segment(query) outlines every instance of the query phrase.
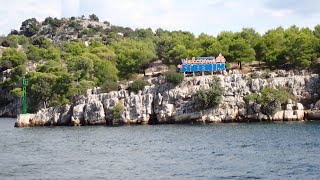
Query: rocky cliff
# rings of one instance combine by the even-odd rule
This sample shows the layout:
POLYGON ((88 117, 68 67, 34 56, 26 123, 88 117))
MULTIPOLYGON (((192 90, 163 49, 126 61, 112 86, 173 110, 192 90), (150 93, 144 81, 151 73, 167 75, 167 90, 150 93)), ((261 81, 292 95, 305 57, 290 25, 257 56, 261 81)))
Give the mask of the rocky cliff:
POLYGON ((279 70, 274 72, 256 72, 248 74, 241 74, 236 71, 225 72, 224 75, 213 75, 221 79, 221 85, 224 90, 222 103, 218 107, 205 110, 201 110, 201 105, 195 99, 193 95, 200 89, 207 89, 212 81, 213 76, 206 76, 190 77, 186 78, 182 84, 175 86, 169 83, 165 83, 164 77, 153 78, 148 80, 154 85, 147 86, 136 94, 123 89, 107 93, 100 93, 98 88, 88 90, 87 94, 78 98, 69 105, 44 109, 35 114, 21 115, 17 118, 16 126, 68 125, 88 125, 111 124, 153 124, 162 123, 221 122, 259 121, 268 120, 274 121, 283 120, 288 120, 319 119, 319 112, 316 110, 320 104, 313 105, 306 102, 314 101, 319 98, 317 93, 320 87, 320 80, 318 74, 307 74, 302 71, 296 73, 279 70), (243 97, 254 92, 258 92, 266 87, 286 87, 295 97, 295 101, 289 100, 287 105, 273 115, 266 115, 259 111, 256 104, 246 104, 243 97), (116 105, 120 105, 124 108, 119 117, 114 118, 112 110, 116 105))

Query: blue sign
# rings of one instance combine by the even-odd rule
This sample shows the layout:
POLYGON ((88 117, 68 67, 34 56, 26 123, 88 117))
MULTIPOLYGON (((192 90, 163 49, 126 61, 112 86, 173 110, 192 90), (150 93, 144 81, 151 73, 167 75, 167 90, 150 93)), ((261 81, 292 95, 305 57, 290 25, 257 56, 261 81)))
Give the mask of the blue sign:
POLYGON ((206 72, 218 71, 222 71, 226 69, 225 66, 225 59, 220 53, 219 56, 217 58, 211 57, 200 57, 194 58, 194 56, 191 60, 185 59, 183 59, 181 60, 182 64, 178 65, 178 67, 180 70, 180 72, 184 72, 182 73, 189 72, 203 72, 208 71, 206 72))

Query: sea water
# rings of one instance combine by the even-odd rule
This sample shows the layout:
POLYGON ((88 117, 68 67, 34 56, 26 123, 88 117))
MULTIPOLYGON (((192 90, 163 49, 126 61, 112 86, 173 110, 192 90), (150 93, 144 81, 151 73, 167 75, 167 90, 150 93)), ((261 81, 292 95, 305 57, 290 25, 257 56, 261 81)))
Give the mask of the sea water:
POLYGON ((251 179, 320 179, 320 122, 315 121, 299 122, 251 123, 210 124, 198 125, 146 125, 107 127, 103 126, 69 127, 49 127, 13 128, 15 119, 3 118, 0 121, 0 179, 251 179))

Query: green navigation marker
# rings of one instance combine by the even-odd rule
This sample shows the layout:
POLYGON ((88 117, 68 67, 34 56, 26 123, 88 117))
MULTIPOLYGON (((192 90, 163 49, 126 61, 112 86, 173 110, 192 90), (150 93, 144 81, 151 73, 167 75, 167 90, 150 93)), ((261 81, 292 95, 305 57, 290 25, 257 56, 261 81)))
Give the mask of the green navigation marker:
POLYGON ((27 98, 26 91, 26 87, 28 84, 28 80, 24 77, 23 76, 22 81, 23 94, 22 101, 22 114, 27 114, 27 98))

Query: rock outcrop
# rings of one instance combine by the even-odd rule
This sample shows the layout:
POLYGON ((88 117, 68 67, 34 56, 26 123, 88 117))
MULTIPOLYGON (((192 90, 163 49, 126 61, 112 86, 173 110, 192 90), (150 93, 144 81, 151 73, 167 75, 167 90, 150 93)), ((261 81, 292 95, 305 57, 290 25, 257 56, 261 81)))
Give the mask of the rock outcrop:
POLYGON ((320 86, 320 80, 318 74, 307 74, 300 72, 296 74, 280 70, 268 74, 268 78, 261 78, 261 72, 255 72, 252 74, 240 74, 236 71, 231 71, 225 75, 213 75, 221 79, 221 84, 224 90, 222 103, 216 108, 201 110, 201 104, 195 100, 193 95, 200 89, 207 89, 212 81, 213 76, 208 76, 188 77, 182 84, 175 86, 169 83, 162 83, 164 78, 160 77, 149 80, 155 84, 147 86, 136 94, 123 89, 107 93, 98 93, 100 89, 89 90, 85 96, 81 96, 70 105, 68 105, 41 110, 34 115, 30 116, 30 124, 25 120, 18 119, 16 124, 17 126, 46 125, 88 125, 107 124, 111 121, 114 124, 131 124, 181 123, 204 122, 210 123, 215 122, 231 122, 254 121, 278 121, 283 120, 288 121, 310 119, 320 119, 320 114, 318 111, 304 110, 310 108, 305 105, 298 103, 306 98, 313 99, 319 98, 317 93, 320 86), (254 92, 259 92, 266 87, 285 87, 296 97, 295 102, 289 101, 287 105, 282 110, 277 112, 272 116, 260 112, 259 104, 252 104, 248 106, 245 102, 243 97, 254 92), (114 118, 111 109, 119 103, 123 108, 120 118, 114 118))

